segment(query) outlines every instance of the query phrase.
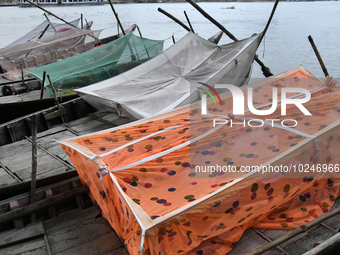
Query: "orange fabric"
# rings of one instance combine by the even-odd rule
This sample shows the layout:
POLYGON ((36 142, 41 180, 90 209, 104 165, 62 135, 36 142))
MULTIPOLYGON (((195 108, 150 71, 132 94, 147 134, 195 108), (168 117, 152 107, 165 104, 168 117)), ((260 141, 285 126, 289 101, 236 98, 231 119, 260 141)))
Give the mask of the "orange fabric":
MULTIPOLYGON (((149 120, 61 142, 62 147, 75 165, 81 178, 90 188, 92 194, 97 201, 110 224, 125 241, 130 254, 138 254, 141 237, 141 228, 123 196, 107 175, 99 184, 100 173, 97 162, 111 170, 168 150, 205 134, 206 136, 179 149, 133 167, 113 173, 124 193, 137 204, 155 224, 146 233, 143 254, 224 254, 231 250, 232 244, 238 240, 246 229, 250 227, 262 228, 293 229, 329 211, 339 193, 340 182, 337 178, 338 173, 326 174, 320 172, 287 174, 283 173, 269 174, 257 173, 245 179, 238 179, 246 173, 202 172, 195 172, 196 166, 210 166, 214 164, 236 166, 239 170, 241 166, 258 166, 269 162, 273 165, 294 166, 301 164, 339 164, 340 128, 334 124, 340 117, 340 87, 325 87, 322 91, 316 92, 310 101, 303 105, 314 115, 305 117, 295 106, 287 105, 287 116, 281 116, 280 107, 265 119, 294 119, 299 123, 295 129, 310 135, 318 134, 319 140, 316 146, 314 140, 287 130, 265 125, 261 127, 231 127, 226 125, 213 132, 212 116, 201 116, 199 107, 194 106, 149 120), (142 138, 148 135, 152 136, 94 161, 85 156, 99 155, 142 138), (191 204, 195 205, 158 224, 155 223, 164 216, 191 204), (174 126, 179 127, 155 135, 151 134, 174 126), (200 199, 206 199, 197 204, 200 199)), ((270 103, 272 87, 297 87, 311 89, 318 87, 323 83, 301 67, 289 72, 252 85, 254 91, 253 100, 255 106, 270 103)), ((232 101, 229 93, 221 95, 223 106, 208 102, 208 112, 215 114, 227 115, 232 110, 232 101)), ((260 116, 247 115, 252 119, 260 116)))

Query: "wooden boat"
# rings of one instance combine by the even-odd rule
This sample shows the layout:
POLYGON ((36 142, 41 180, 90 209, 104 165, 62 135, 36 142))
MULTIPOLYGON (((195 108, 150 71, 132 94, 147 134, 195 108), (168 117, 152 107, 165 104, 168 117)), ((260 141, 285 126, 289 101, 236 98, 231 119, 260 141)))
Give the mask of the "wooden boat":
MULTIPOLYGON (((86 5, 104 5, 105 3, 105 1, 101 0, 92 0, 94 1, 88 0, 83 0, 85 1, 77 0, 32 0, 34 3, 39 5, 47 7, 54 6, 74 6, 81 5, 79 6, 86 5)), ((20 0, 18 3, 19 7, 32 7, 32 5, 24 0, 20 0)))
MULTIPOLYGON (((36 197, 36 203, 43 206, 39 208, 33 205, 36 220, 33 224, 30 219, 32 204, 29 208, 30 171, 31 143, 29 121, 32 115, 5 124, 0 126, 1 137, 0 158, 0 207, 1 235, 0 254, 15 254, 22 252, 31 251, 35 254, 83 254, 85 249, 90 254, 128 254, 115 233, 106 220, 100 216, 100 211, 97 206, 92 206, 91 202, 85 194, 87 190, 86 186, 81 186, 74 167, 56 141, 66 137, 73 137, 116 126, 129 122, 129 120, 120 118, 114 114, 97 111, 80 98, 70 103, 62 103, 70 122, 62 124, 60 116, 56 116, 56 108, 36 113, 38 122, 38 175, 36 197), (45 120, 46 112, 55 112, 55 119, 45 120), (2 221, 4 215, 11 213, 10 221, 2 221), (16 200, 23 207, 14 210, 16 200), (13 217, 13 214, 20 213, 19 217, 13 217), (12 204, 13 211, 10 210, 12 204), (13 238, 4 238, 9 236, 13 238)), ((305 253, 309 255, 324 254, 337 254, 329 252, 329 248, 339 249, 338 242, 328 238, 336 238, 340 223, 340 215, 337 214, 323 221, 319 220, 312 229, 305 229, 297 236, 268 251, 263 254, 294 254, 299 255, 305 253), (324 242, 313 249, 314 244, 320 241, 324 242), (322 247, 328 240, 333 241, 326 247, 322 247), (322 251, 312 252, 319 247, 322 251)), ((239 242, 235 244, 233 249, 229 254, 235 255, 245 254, 253 250, 252 254, 262 254, 260 247, 286 234, 292 230, 276 230, 248 229, 239 242)), ((337 208, 333 208, 328 214, 336 212, 337 208)))
MULTIPOLYGON (((2 58, 0 59, 0 63, 3 74, 3 77, 9 80, 17 80, 22 79, 22 76, 25 71, 33 69, 40 66, 44 66, 88 51, 100 45, 108 43, 122 37, 122 33, 101 39, 96 38, 102 30, 94 31, 75 29, 69 29, 59 34, 55 37, 54 35, 40 39, 39 43, 35 41, 32 41, 4 48, 0 50, 2 58), (85 43, 85 38, 89 38, 85 43), (46 46, 47 43, 49 47, 46 46)), ((132 33, 138 25, 134 24, 125 30, 125 34, 132 33)))
MULTIPOLYGON (((31 79, 27 80, 23 82, 22 81, 12 82, 8 82, 3 79, 0 79, 0 108, 3 113, 0 117, 0 124, 11 120, 28 114, 36 111, 45 109, 54 105, 55 101, 53 97, 45 90, 43 90, 43 100, 39 99, 41 95, 41 86, 39 80, 31 79), (10 111, 7 109, 11 109, 10 111)), ((76 97, 77 97, 78 96, 75 94, 59 96, 58 94, 59 102, 65 102, 76 97)), ((222 32, 218 32, 208 40, 216 44, 218 43, 222 36, 222 32)), ((110 42, 118 38, 118 35, 108 37, 106 38, 100 39, 103 44, 110 42)), ((135 65, 130 65, 129 64, 120 68, 120 73, 131 68, 135 65)), ((127 30, 128 31, 137 26, 134 25, 127 30)))

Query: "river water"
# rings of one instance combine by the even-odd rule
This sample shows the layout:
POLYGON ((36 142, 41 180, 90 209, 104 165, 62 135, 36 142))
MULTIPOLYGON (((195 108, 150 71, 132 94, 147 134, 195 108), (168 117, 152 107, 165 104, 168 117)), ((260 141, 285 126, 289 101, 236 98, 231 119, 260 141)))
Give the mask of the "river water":
MULTIPOLYGON (((340 78, 340 2, 279 2, 275 15, 264 39, 257 52, 259 57, 271 70, 275 74, 294 68, 302 64, 307 69, 319 77, 323 78, 323 73, 307 38, 311 34, 330 75, 340 78)), ((144 37, 152 39, 166 39, 165 48, 171 46, 173 40, 169 39, 173 34, 177 41, 187 33, 184 29, 157 10, 159 6, 187 24, 183 11, 187 13, 194 29, 201 37, 208 38, 220 30, 205 18, 188 3, 151 3, 149 4, 118 4, 114 6, 121 20, 123 27, 126 28, 134 23, 138 24, 144 37)), ((201 7, 223 25, 239 39, 247 38, 254 33, 260 33, 264 28, 274 3, 270 2, 219 2, 217 3, 198 3, 201 7), (227 9, 233 5, 236 9, 227 9)), ((43 11, 37 8, 0 7, 0 47, 4 47, 37 25, 44 21, 43 11)), ((62 18, 69 21, 80 17, 81 12, 87 20, 94 22, 92 29, 104 29, 100 37, 104 37, 117 33, 117 23, 109 5, 101 6, 51 7, 45 8, 62 18)), ((256 78, 263 78, 262 72, 255 62, 252 77, 256 78)), ((225 35, 221 39, 220 44, 228 43, 232 40, 225 35)), ((58 22, 56 18, 50 17, 51 21, 58 22)))

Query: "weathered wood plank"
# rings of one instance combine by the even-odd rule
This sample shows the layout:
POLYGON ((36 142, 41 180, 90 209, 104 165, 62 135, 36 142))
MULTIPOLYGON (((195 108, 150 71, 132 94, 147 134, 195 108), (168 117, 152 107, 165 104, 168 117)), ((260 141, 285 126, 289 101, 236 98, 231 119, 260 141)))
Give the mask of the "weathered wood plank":
POLYGON ((120 240, 114 232, 113 231, 105 235, 103 235, 98 238, 94 239, 90 241, 60 252, 56 253, 56 255, 80 255, 84 254, 91 255, 97 255, 112 254, 116 255, 121 254, 128 254, 125 248, 121 249, 122 245, 121 241, 120 240))
POLYGON ((35 250, 25 252, 20 254, 21 255, 48 255, 46 248, 47 247, 42 247, 40 248, 39 248, 35 250))
POLYGON ((112 252, 107 253, 107 254, 118 255, 129 255, 128 250, 127 252, 126 248, 123 247, 121 248, 116 249, 112 252))
POLYGON ((77 213, 73 212, 72 214, 66 213, 54 219, 48 220, 44 223, 51 250, 53 254, 62 252, 75 247, 85 244, 108 234, 112 233, 113 231, 109 224, 103 217, 95 218, 96 214, 97 216, 100 211, 97 207, 91 208, 82 211, 78 210, 77 213))
POLYGON ((10 175, 1 167, 0 168, 0 187, 5 186, 11 185, 17 183, 19 182, 10 175))
POLYGON ((44 238, 40 237, 32 240, 21 242, 20 243, 8 246, 9 247, 0 248, 0 254, 12 255, 21 254, 26 252, 35 251, 40 248, 44 248, 45 246, 44 238))
POLYGON ((58 142, 60 140, 62 140, 66 138, 70 138, 75 137, 75 135, 66 129, 65 129, 58 132, 48 135, 43 136, 38 139, 39 145, 44 148, 50 150, 51 147, 55 147, 57 144, 60 148, 60 146, 58 142))
MULTIPOLYGON (((46 189, 50 189, 54 194, 59 194, 69 190, 73 188, 71 182, 76 180, 79 184, 79 177, 77 176, 72 178, 52 184, 45 187, 38 188, 36 191, 36 201, 41 200, 45 198, 45 191, 46 189)), ((8 203, 13 200, 17 200, 18 201, 20 205, 24 206, 29 204, 30 193, 29 192, 25 192, 25 193, 0 201, 0 214, 4 213, 8 211, 9 211, 9 207, 8 203)))
POLYGON ((45 131, 41 132, 37 134, 37 138, 40 139, 46 136, 53 135, 60 132, 66 131, 65 128, 59 125, 53 127, 52 128, 45 131))
POLYGON ((46 232, 48 236, 53 234, 54 233, 62 230, 68 227, 70 222, 72 221, 72 224, 76 224, 77 225, 81 224, 82 221, 85 221, 95 217, 101 214, 101 212, 100 208, 96 206, 93 206, 87 209, 83 210, 79 208, 59 214, 57 218, 49 219, 44 221, 44 225, 46 232))
POLYGON ((2 247, 14 244, 38 237, 42 236, 46 233, 45 232, 42 222, 39 221, 28 225, 24 228, 20 229, 14 229, 0 233, 0 247, 2 247))
POLYGON ((50 206, 54 204, 59 203, 69 198, 85 193, 89 191, 88 187, 85 185, 80 187, 64 193, 39 201, 33 204, 28 205, 10 212, 5 213, 1 215, 0 216, 0 223, 6 222, 14 219, 23 216, 50 206))
POLYGON ((31 151, 27 149, 31 146, 31 143, 27 141, 23 140, 15 143, 4 145, 0 147, 0 159, 4 164, 3 159, 10 158, 13 160, 20 154, 29 151, 31 151))
POLYGON ((113 127, 96 120, 94 120, 88 117, 86 117, 66 124, 66 126, 74 130, 81 135, 86 134, 106 129, 113 127))
POLYGON ((55 111, 44 115, 44 117, 46 120, 50 120, 63 115, 67 113, 66 112, 65 108, 60 108, 62 109, 58 110, 55 111))
POLYGON ((267 241, 266 241, 261 237, 252 229, 247 229, 244 233, 240 240, 233 245, 233 249, 231 251, 228 255, 237 255, 244 254, 258 247, 268 243, 267 241))
MULTIPOLYGON (((39 151, 38 155, 37 164, 38 164, 37 175, 40 175, 44 173, 49 172, 55 169, 66 168, 67 170, 68 166, 67 168, 63 163, 47 154, 45 152, 41 153, 39 151)), ((31 169, 29 165, 24 162, 19 162, 12 164, 8 161, 6 165, 13 172, 15 172, 22 180, 26 180, 30 177, 30 173, 31 169)))
POLYGON ((308 231, 282 244, 281 247, 283 248, 292 255, 299 255, 304 253, 313 248, 313 245, 317 242, 326 240, 331 237, 335 233, 321 225, 317 225, 308 231))

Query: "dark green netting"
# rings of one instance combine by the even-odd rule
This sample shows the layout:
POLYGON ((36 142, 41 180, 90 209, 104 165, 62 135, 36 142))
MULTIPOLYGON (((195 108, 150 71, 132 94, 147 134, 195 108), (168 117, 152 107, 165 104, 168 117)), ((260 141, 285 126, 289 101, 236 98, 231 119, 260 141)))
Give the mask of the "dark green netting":
MULTIPOLYGON (((82 54, 45 66, 34 69, 28 72, 37 78, 42 83, 43 74, 44 70, 50 76, 52 84, 58 93, 67 92, 72 89, 83 87, 109 78, 128 70, 142 63, 159 54, 163 51, 163 41, 152 40, 141 38, 131 33, 110 43, 98 47, 82 54)), ((47 78, 45 81, 45 87, 52 96, 53 93, 49 82, 47 78)))

